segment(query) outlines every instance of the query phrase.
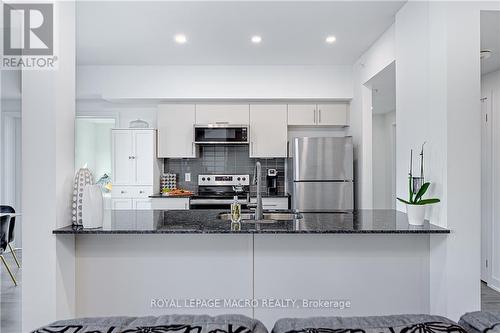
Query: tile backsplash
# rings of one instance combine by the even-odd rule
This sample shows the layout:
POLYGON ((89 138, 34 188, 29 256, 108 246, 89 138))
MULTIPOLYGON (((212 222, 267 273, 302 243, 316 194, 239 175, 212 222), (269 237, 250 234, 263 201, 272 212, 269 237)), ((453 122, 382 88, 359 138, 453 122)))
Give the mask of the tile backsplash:
MULTIPOLYGON (((278 173, 278 194, 284 194, 285 178, 285 158, 259 159, 249 158, 249 147, 245 145, 221 146, 216 145, 212 146, 199 146, 199 157, 195 159, 164 159, 164 172, 177 173, 178 187, 196 192, 197 188, 198 174, 248 174, 252 177, 256 160, 259 160, 262 165, 262 188, 263 193, 267 193, 266 179, 267 169, 270 168, 277 169, 278 173), (184 173, 191 173, 191 182, 185 182, 184 173)), ((251 193, 255 193, 256 187, 251 185, 250 189, 251 193)))

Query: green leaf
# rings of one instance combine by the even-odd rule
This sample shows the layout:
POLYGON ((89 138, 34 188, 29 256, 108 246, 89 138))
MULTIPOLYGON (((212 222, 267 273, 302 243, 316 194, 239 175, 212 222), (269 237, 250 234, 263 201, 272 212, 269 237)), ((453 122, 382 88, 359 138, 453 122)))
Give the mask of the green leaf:
POLYGON ((412 184, 413 180, 412 182, 412 177, 410 174, 409 179, 409 203, 413 203, 413 194, 412 184))
POLYGON ((408 204, 409 204, 411 203, 403 199, 399 198, 396 199, 403 203, 408 204))
POLYGON ((433 198, 429 199, 424 199, 420 200, 417 204, 419 205, 423 205, 439 203, 440 201, 440 199, 436 198, 433 198))
POLYGON ((421 187, 415 197, 414 203, 417 204, 418 204, 422 197, 426 192, 428 189, 430 185, 430 183, 429 182, 425 182, 421 187))

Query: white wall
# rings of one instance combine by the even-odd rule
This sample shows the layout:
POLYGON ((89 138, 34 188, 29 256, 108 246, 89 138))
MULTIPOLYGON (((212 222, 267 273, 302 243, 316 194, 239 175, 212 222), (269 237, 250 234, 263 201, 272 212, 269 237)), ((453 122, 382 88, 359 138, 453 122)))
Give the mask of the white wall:
POLYGON ((167 98, 171 99, 194 98, 220 99, 229 98, 330 98, 348 99, 352 97, 352 66, 344 66, 78 66, 77 77, 78 99, 103 97, 108 99, 123 98, 167 98))
POLYGON ((59 68, 55 70, 31 70, 23 71, 22 84, 22 127, 23 189, 22 193, 23 207, 23 283, 22 302, 23 332, 31 331, 52 321, 74 316, 75 294, 75 272, 74 241, 73 237, 55 237, 51 230, 71 223, 71 200, 74 171, 74 126, 75 104, 75 4, 71 2, 54 2, 54 23, 55 43, 58 56, 59 68))
POLYGON ((371 209, 373 205, 372 153, 372 93, 370 88, 366 85, 368 81, 385 68, 395 61, 394 45, 395 29, 393 25, 359 58, 353 66, 353 87, 354 85, 353 99, 351 105, 351 125, 350 132, 353 137, 355 156, 355 192, 357 208, 366 209, 371 209))
POLYGON ((498 189, 500 188, 500 154, 498 153, 500 146, 500 70, 489 74, 482 77, 482 92, 481 96, 488 98, 485 102, 489 110, 489 120, 491 124, 491 132, 492 136, 490 139, 492 143, 491 151, 492 153, 491 178, 485 180, 488 182, 492 182, 491 193, 485 193, 485 195, 492 199, 490 207, 484 207, 492 212, 491 228, 486 236, 489 237, 489 250, 491 254, 489 269, 491 275, 487 277, 488 285, 500 291, 500 211, 496 208, 500 206, 500 194, 498 189))
POLYGON ((77 316, 130 315, 157 315, 177 313, 189 313, 202 314, 241 313, 262 320, 270 329, 277 319, 285 317, 380 315, 429 312, 429 235, 193 235, 179 235, 83 235, 77 237, 77 316), (332 300, 338 299, 351 301, 352 307, 344 309, 318 308, 245 308, 216 308, 212 309, 186 308, 154 309, 150 307, 150 299, 162 297, 168 299, 205 298, 308 299, 332 300))
POLYGON ((394 164, 393 149, 394 142, 393 133, 393 125, 395 122, 396 113, 395 111, 382 114, 373 113, 372 123, 373 129, 372 133, 373 139, 372 153, 373 157, 373 209, 393 209, 395 203, 393 199, 393 184, 395 177, 393 173, 393 162, 394 164))
POLYGON ((431 237, 430 275, 431 295, 431 312, 447 316, 455 320, 466 311, 480 310, 480 196, 481 172, 480 163, 481 153, 480 67, 479 55, 480 43, 480 9, 500 8, 500 4, 493 2, 409 2, 396 14, 396 52, 397 166, 397 194, 406 197, 409 149, 416 149, 426 140, 426 178, 434 183, 429 193, 441 198, 442 202, 429 209, 428 215, 433 223, 448 227, 452 232, 447 238, 431 237))

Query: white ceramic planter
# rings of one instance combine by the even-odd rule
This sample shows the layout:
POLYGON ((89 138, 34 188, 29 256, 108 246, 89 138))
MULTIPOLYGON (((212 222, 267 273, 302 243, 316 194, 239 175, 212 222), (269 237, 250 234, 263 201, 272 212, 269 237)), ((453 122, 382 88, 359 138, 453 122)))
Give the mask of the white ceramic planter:
POLYGON ((103 198, 100 185, 86 185, 83 190, 82 207, 82 224, 84 228, 99 228, 103 226, 103 198))
POLYGON ((418 225, 420 226, 424 224, 425 219, 425 215, 426 205, 414 205, 408 204, 406 205, 407 211, 407 213, 409 224, 414 225, 418 225))

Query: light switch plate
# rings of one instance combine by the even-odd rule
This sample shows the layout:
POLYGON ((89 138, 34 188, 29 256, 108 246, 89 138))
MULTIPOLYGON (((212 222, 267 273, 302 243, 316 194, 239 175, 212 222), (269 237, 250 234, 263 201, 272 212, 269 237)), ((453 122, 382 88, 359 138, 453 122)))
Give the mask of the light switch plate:
POLYGON ((190 182, 191 180, 191 173, 185 173, 185 180, 186 182, 190 182))

